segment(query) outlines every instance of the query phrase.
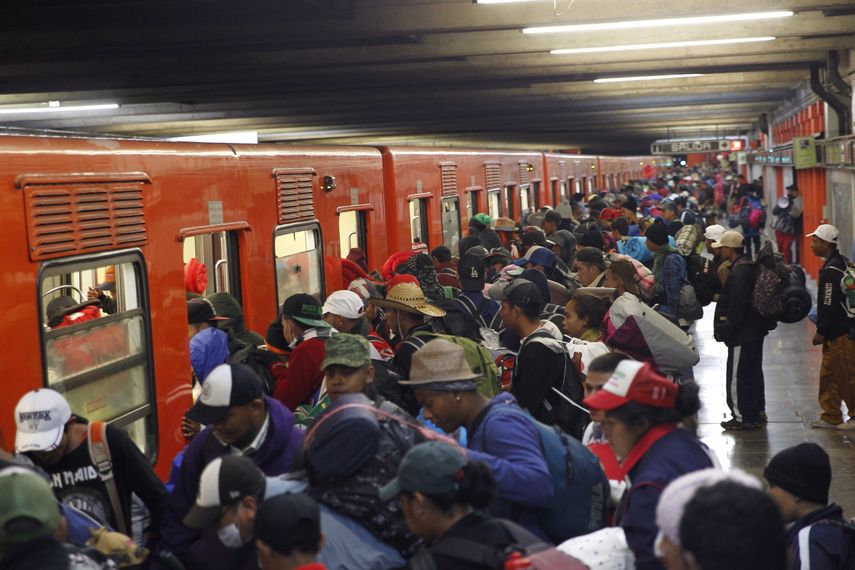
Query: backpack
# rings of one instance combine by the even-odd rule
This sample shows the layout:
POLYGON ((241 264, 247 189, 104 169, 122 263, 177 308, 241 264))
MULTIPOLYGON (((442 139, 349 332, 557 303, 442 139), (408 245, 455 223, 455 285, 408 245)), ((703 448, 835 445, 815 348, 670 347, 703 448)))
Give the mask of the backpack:
POLYGON ((495 361, 498 371, 500 385, 501 389, 506 391, 510 389, 512 382, 514 369, 516 362, 516 353, 507 350, 497 351, 495 357, 495 361))
POLYGON ((268 351, 260 349, 254 345, 250 344, 245 344, 241 348, 230 354, 227 363, 234 364, 240 363, 249 366, 263 382, 264 390, 266 394, 273 394, 275 379, 268 366, 270 358, 277 358, 268 351))
POLYGON ((130 534, 114 475, 111 453, 107 439, 107 423, 102 421, 92 421, 87 426, 87 441, 89 456, 99 475, 107 491, 109 501, 120 532, 126 536, 130 534))
MULTIPOLYGON (((473 341, 479 342, 483 340, 481 329, 486 329, 487 325, 480 313, 480 307, 476 307, 466 296, 461 295, 454 298, 441 300, 433 303, 446 311, 446 316, 431 318, 431 327, 437 333, 467 338, 473 341)), ((485 298, 484 303, 489 301, 485 298)))
POLYGON ((463 348, 467 364, 478 376, 475 380, 478 388, 478 392, 490 399, 502 392, 499 383, 499 373, 493 356, 489 349, 471 339, 464 337, 425 331, 416 331, 405 341, 418 349, 422 348, 428 341, 421 337, 428 336, 447 340, 463 348))
POLYGON ((629 255, 623 254, 610 254, 611 260, 619 260, 621 259, 629 261, 633 264, 636 273, 635 280, 640 294, 644 301, 650 302, 654 299, 655 295, 653 291, 655 283, 655 277, 652 271, 640 261, 629 255))
POLYGON ((550 321, 554 324, 561 330, 564 321, 566 317, 566 308, 562 305, 550 303, 546 303, 541 313, 541 319, 550 321))
POLYGON ((412 570, 438 570, 432 554, 454 559, 476 568, 486 567, 498 570, 509 568, 524 570, 582 570, 587 567, 578 561, 544 542, 516 523, 503 519, 496 519, 512 539, 512 544, 503 549, 492 547, 475 540, 455 537, 442 539, 429 549, 421 549, 410 561, 408 567, 412 570))
POLYGON ((718 278, 713 269, 712 261, 698 254, 692 254, 685 257, 686 261, 687 276, 689 283, 693 286, 697 300, 701 306, 707 306, 712 302, 717 288, 718 278))
POLYGON ((773 255, 771 243, 767 241, 759 250, 756 261, 757 269, 757 277, 752 293, 752 308, 762 317, 771 321, 777 321, 783 312, 784 306, 784 289, 790 284, 789 272, 780 257, 773 255))
POLYGON ((750 200, 751 204, 751 209, 749 213, 748 222, 749 226, 754 230, 759 230, 765 226, 766 222, 766 214, 765 210, 761 204, 756 204, 750 200))
MULTIPOLYGON (((583 383, 577 371, 572 362, 572 355, 569 351, 566 343, 553 337, 546 331, 539 329, 527 337, 523 342, 520 348, 520 353, 526 345, 533 342, 544 345, 553 352, 562 354, 564 361, 564 374, 559 388, 552 385, 543 402, 543 407, 551 414, 556 425, 569 434, 580 440, 589 419, 589 412, 581 406, 584 395, 583 383)), ((516 372, 513 379, 516 380, 516 372)))
POLYGON ((570 436, 557 427, 548 426, 536 420, 525 411, 514 405, 493 405, 488 413, 525 415, 536 427, 541 441, 541 449, 551 477, 554 493, 550 506, 538 516, 537 523, 551 541, 558 544, 568 539, 598 530, 605 527, 610 493, 610 486, 597 457, 577 439, 570 436))
POLYGON ((847 315, 851 319, 855 319, 855 263, 847 261, 846 268, 843 272, 840 282, 840 287, 844 295, 843 305, 847 315))

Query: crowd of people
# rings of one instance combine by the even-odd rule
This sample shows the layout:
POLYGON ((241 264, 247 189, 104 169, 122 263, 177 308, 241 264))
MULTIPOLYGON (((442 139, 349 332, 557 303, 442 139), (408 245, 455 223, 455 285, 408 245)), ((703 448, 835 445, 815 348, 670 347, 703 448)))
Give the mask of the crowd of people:
MULTIPOLYGON (((805 317, 793 248, 802 206, 795 187, 773 208, 776 248, 760 243, 767 216, 759 187, 724 171, 697 168, 528 212, 519 221, 476 214, 457 246, 396 253, 378 269, 321 299, 299 291, 288 296, 263 335, 247 329, 238 300, 224 292, 207 298, 188 292, 188 337, 194 399, 181 424, 187 447, 173 461, 169 480, 163 484, 125 431, 88 419, 55 391, 40 388, 22 396, 16 408, 16 454, 0 457, 0 569, 140 567, 176 569, 381 569, 628 568, 648 569, 855 568, 855 527, 829 498, 832 465, 822 447, 807 442, 774 455, 760 479, 737 470, 726 470, 695 434, 701 402, 691 369, 699 360, 691 326, 714 304, 715 339, 728 347, 723 384, 732 418, 720 424, 724 430, 758 430, 766 427, 763 345, 767 334, 794 311, 805 317)), ((855 410, 855 308, 840 285, 850 269, 837 247, 838 231, 825 223, 810 233, 812 253, 826 261, 820 273, 814 343, 823 345, 817 428, 855 430, 855 417, 844 418, 840 404, 855 410)), ((54 326, 69 318, 68 307, 54 307, 54 326)))

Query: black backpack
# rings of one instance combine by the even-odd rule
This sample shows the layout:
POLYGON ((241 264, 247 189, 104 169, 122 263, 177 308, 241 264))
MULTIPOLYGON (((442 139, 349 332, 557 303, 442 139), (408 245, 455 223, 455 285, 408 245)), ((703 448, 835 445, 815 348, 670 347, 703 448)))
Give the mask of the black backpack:
POLYGON ((467 338, 476 342, 483 342, 480 328, 488 328, 481 314, 481 309, 489 302, 486 298, 477 306, 465 296, 461 295, 452 299, 444 299, 434 304, 446 311, 445 317, 436 317, 431 320, 431 326, 434 332, 467 338))
POLYGON ((694 289, 696 298, 701 306, 707 306, 713 301, 717 288, 718 278, 713 266, 712 261, 698 254, 692 254, 686 257, 686 267, 688 280, 694 289))
MULTIPOLYGON (((270 351, 259 348, 251 344, 243 343, 245 344, 229 354, 228 363, 233 364, 243 364, 251 368, 262 380, 265 393, 269 395, 273 393, 275 379, 269 368, 271 361, 277 361, 278 357, 270 351)), ((230 350, 231 348, 235 345, 230 345, 230 350)))

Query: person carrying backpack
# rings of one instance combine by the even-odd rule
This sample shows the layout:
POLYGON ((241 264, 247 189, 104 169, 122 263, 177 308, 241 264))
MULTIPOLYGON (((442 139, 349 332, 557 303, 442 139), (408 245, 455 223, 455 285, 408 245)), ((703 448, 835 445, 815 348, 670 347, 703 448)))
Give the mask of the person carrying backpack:
POLYGON ((486 271, 484 260, 475 255, 467 254, 460 259, 458 266, 462 292, 460 296, 470 303, 473 310, 474 316, 480 317, 486 327, 490 326, 499 311, 499 304, 495 301, 486 297, 483 292, 485 284, 485 277, 486 271))
POLYGON ((798 232, 798 226, 803 210, 803 202, 797 186, 794 184, 787 187, 785 197, 781 198, 773 209, 773 213, 777 218, 775 225, 775 232, 778 249, 783 255, 785 263, 792 264, 794 259, 793 248, 798 232))
POLYGON ((470 460, 483 461, 489 466, 497 482, 497 497, 489 508, 491 515, 512 520, 539 536, 549 536, 553 542, 598 529, 604 524, 608 490, 608 484, 596 458, 578 442, 554 429, 539 423, 519 408, 514 397, 505 392, 489 400, 478 392, 474 373, 467 363, 462 349, 443 339, 436 339, 414 354, 412 375, 406 383, 413 388, 427 418, 449 434, 462 426, 467 428, 467 455, 470 460), (568 464, 572 466, 572 477, 568 470, 568 464))
MULTIPOLYGON (((513 551, 526 554, 549 548, 541 539, 510 521, 494 518, 482 512, 490 503, 495 493, 495 480, 488 466, 482 462, 469 460, 459 449, 445 442, 431 441, 414 446, 404 457, 398 469, 397 477, 380 489, 381 500, 389 501, 399 497, 408 526, 412 531, 429 543, 429 547, 421 550, 410 560, 409 567, 413 570, 503 570, 513 551)), ((568 557, 566 568, 571 569, 573 560, 568 557)))
POLYGON ((810 248, 814 255, 824 260, 819 276, 817 307, 817 330, 811 343, 822 346, 822 360, 819 383, 819 402, 822 412, 820 419, 810 423, 812 428, 855 429, 855 340, 850 332, 855 330, 855 321, 847 309, 846 296, 842 287, 843 278, 852 272, 838 249, 839 230, 828 224, 822 224, 812 233, 807 236, 811 238, 810 248), (849 413, 849 421, 843 422, 841 401, 846 403, 849 413))

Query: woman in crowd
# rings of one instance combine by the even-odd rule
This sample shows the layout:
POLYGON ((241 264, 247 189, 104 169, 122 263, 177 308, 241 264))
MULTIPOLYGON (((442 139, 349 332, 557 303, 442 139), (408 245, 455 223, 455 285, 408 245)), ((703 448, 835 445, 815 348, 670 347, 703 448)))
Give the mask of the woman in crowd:
POLYGON ((696 413, 700 407, 697 384, 689 383, 679 386, 652 370, 650 365, 635 361, 624 361, 619 363, 614 373, 601 390, 585 399, 583 403, 592 411, 592 420, 602 422, 603 433, 615 452, 628 479, 629 486, 618 507, 615 522, 624 529, 627 542, 635 557, 637 570, 658 570, 662 567, 654 554, 654 540, 657 534, 655 519, 656 507, 663 489, 673 480, 687 473, 715 466, 714 458, 709 451, 692 433, 678 427, 678 423, 696 413))
POLYGON ((564 332, 569 336, 591 342, 599 340, 602 335, 600 329, 602 323, 610 304, 608 300, 600 296, 581 292, 577 290, 570 301, 566 305, 566 316, 563 323, 564 332))

